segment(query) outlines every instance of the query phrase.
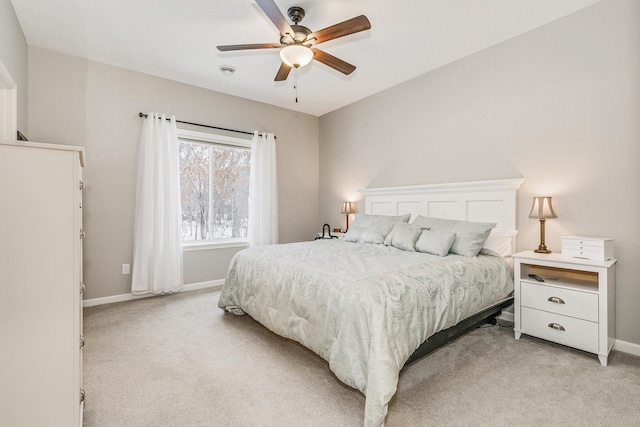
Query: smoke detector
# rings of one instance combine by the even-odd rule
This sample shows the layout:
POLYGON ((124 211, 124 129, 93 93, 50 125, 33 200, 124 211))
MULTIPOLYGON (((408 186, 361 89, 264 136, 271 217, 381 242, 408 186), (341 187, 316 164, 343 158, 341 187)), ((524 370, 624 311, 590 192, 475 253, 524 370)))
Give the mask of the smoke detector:
POLYGON ((225 76, 229 77, 233 75, 235 72, 236 71, 235 67, 228 65, 221 65, 219 68, 220 72, 225 76))

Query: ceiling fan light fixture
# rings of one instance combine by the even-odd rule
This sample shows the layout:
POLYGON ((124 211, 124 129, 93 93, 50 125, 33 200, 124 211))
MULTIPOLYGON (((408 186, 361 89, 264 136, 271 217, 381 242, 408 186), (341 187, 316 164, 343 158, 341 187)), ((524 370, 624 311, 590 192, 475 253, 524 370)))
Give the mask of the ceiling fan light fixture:
POLYGON ((295 70, 308 64, 313 60, 324 64, 345 75, 350 75, 357 67, 316 48, 318 44, 371 29, 371 24, 365 15, 360 15, 325 28, 313 32, 307 27, 300 25, 300 21, 304 18, 305 13, 304 9, 298 6, 289 7, 287 14, 293 24, 289 24, 274 0, 255 0, 258 6, 271 21, 279 31, 280 37, 279 43, 267 43, 228 45, 220 45, 216 48, 222 52, 255 49, 279 49, 280 56, 282 61, 274 79, 277 83, 286 80, 292 68, 295 70))
POLYGON ((302 67, 310 63, 314 55, 313 51, 309 48, 303 45, 295 44, 282 48, 280 52, 280 56, 283 62, 288 65, 292 67, 297 68, 302 67))

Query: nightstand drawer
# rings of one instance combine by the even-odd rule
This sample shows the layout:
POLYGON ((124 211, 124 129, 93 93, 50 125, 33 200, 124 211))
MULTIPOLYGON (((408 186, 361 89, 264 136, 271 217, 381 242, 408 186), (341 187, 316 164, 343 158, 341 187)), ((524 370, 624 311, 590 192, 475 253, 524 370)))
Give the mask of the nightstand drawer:
POLYGON ((578 319, 570 317, 524 307, 521 307, 521 332, 526 334, 572 347, 589 352, 598 353, 598 323, 578 319))
POLYGON ((563 315, 596 322, 598 321, 598 295, 593 293, 570 290, 542 284, 535 284, 523 281, 521 284, 521 298, 520 302, 521 306, 527 307, 563 315))

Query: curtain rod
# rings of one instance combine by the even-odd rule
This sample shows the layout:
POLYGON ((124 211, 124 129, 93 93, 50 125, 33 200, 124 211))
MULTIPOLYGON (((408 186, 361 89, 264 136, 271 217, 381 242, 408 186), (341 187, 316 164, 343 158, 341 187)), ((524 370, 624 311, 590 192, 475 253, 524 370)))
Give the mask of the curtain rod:
MULTIPOLYGON (((232 132, 245 134, 254 136, 252 135, 255 133, 251 132, 238 130, 225 128, 209 125, 201 124, 190 122, 178 120, 175 121, 179 123, 196 126, 214 129, 232 132)), ((147 118, 148 114, 143 113, 139 111, 139 117, 143 118, 141 117, 147 118)), ((274 139, 278 139, 277 138, 274 134, 274 139)), ((166 120, 170 120, 168 117, 166 120)), ((259 134, 262 135, 262 133, 259 134)))

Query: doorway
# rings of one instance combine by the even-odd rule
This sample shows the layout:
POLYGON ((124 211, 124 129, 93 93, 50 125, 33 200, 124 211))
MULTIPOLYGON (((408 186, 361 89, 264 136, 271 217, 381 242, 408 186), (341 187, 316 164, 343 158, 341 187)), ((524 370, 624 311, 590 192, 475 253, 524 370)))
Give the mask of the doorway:
POLYGON ((17 86, 11 75, 4 65, 0 59, 0 140, 16 140, 17 136, 17 86))

